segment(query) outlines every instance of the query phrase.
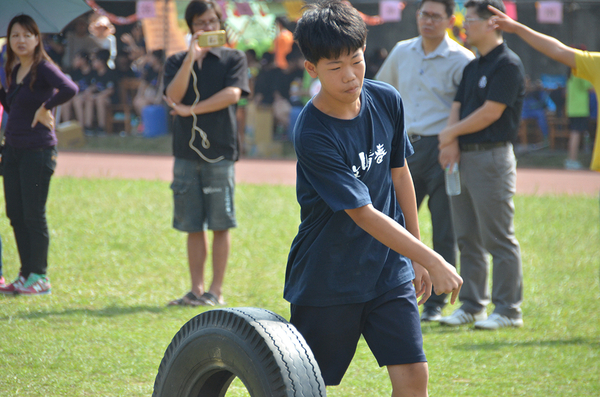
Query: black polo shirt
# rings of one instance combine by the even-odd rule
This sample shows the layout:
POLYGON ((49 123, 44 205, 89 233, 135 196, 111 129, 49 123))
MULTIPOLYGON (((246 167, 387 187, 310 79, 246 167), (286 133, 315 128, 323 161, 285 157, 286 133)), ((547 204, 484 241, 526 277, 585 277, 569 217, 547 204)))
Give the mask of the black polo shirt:
MULTIPOLYGON (((248 96, 250 92, 248 80, 247 63, 245 54, 241 51, 224 47, 210 48, 203 61, 201 70, 195 62, 193 68, 198 80, 197 85, 201 100, 208 98, 226 87, 239 87, 242 91, 242 97, 248 96)), ((234 104, 222 110, 210 113, 197 115, 197 125, 206 133, 211 146, 206 150, 202 145, 202 140, 197 132, 193 145, 204 154, 207 158, 212 159, 222 156, 229 160, 236 161, 239 157, 239 151, 237 135, 236 114, 237 105, 234 104)), ((176 158, 204 161, 189 145, 192 133, 193 117, 176 116, 174 121, 173 134, 173 153, 176 158)), ((165 65, 164 76, 164 86, 167 87, 171 82, 184 61, 187 52, 181 52, 168 58, 165 65)), ((192 105, 197 97, 193 87, 193 76, 190 76, 189 86, 181 102, 186 105, 192 105)))
POLYGON ((507 106, 500 118, 485 129, 474 133, 460 136, 459 143, 483 143, 509 141, 516 139, 521 115, 523 100, 525 93, 525 77, 524 68, 519 57, 503 42, 486 55, 476 58, 465 67, 462 79, 454 100, 461 103, 460 114, 460 120, 464 119, 483 105, 486 100, 502 103, 507 106))

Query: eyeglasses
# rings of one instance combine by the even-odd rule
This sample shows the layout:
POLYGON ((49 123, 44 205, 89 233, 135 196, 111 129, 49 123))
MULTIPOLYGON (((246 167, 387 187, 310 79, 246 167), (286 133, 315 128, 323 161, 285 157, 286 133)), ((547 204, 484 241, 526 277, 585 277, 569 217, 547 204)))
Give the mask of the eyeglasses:
POLYGON ((465 18, 463 25, 471 24, 476 22, 479 21, 483 21, 488 19, 485 18, 475 17, 473 18, 465 18))
POLYGON ((216 18, 212 18, 214 19, 206 20, 200 20, 194 21, 192 25, 193 25, 194 28, 198 28, 211 27, 220 24, 220 20, 216 18))
POLYGON ((431 22, 436 24, 441 22, 445 17, 441 15, 437 14, 431 14, 423 11, 419 11, 418 15, 419 19, 424 20, 422 21, 430 20, 431 22))

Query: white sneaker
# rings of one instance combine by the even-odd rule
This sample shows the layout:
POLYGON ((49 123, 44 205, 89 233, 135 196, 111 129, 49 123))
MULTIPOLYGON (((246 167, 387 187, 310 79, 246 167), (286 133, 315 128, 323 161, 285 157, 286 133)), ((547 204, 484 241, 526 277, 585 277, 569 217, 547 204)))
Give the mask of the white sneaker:
POLYGON ((472 314, 466 312, 461 308, 453 312, 450 316, 442 317, 439 321, 440 324, 450 326, 456 326, 468 324, 478 321, 482 321, 486 319, 487 315, 485 309, 478 313, 472 314))
POLYGON ((510 318, 506 316, 495 313, 493 313, 485 320, 475 322, 474 326, 476 329, 495 330, 500 328, 509 327, 523 327, 523 320, 520 318, 510 318))

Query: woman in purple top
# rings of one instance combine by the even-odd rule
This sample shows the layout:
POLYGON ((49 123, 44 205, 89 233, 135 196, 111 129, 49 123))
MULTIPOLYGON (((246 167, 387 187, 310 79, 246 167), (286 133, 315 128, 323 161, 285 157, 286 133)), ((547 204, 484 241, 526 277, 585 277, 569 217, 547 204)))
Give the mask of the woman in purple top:
POLYGON ((26 15, 18 15, 10 21, 7 35, 9 42, 5 69, 7 78, 7 91, 0 85, 0 101, 8 114, 5 136, 5 147, 2 155, 6 212, 13 228, 21 262, 20 274, 14 282, 0 288, 0 293, 33 295, 50 293, 50 283, 46 273, 49 242, 49 233, 45 214, 51 176, 54 172, 57 154, 56 147, 57 140, 54 128, 53 108, 71 99, 77 92, 77 86, 54 65, 44 50, 38 26, 32 18, 26 15))

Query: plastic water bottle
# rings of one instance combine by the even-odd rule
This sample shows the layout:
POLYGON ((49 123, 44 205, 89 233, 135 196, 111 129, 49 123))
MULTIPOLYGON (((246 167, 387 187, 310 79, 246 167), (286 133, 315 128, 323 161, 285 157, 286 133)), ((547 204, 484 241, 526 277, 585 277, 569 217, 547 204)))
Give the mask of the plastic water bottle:
POLYGON ((460 175, 459 170, 458 163, 454 163, 449 165, 445 169, 445 178, 446 192, 448 196, 456 196, 461 194, 461 190, 460 175))

